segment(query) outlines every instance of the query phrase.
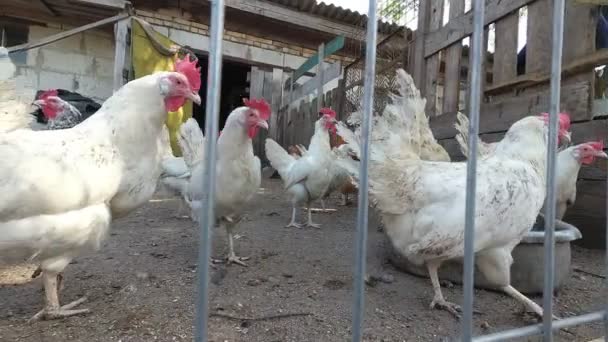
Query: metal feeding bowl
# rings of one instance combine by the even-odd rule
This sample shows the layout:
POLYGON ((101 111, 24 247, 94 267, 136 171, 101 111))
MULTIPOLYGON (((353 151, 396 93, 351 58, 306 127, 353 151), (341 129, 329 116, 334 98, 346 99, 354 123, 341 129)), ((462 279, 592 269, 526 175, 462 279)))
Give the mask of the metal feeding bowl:
MULTIPOLYGON (((543 217, 539 215, 532 229, 512 251, 513 263, 511 267, 511 285, 523 293, 530 294, 539 294, 543 292, 544 280, 544 252, 543 243, 545 238, 543 217)), ((570 242, 581 238, 582 234, 576 227, 560 220, 556 220, 555 229, 555 289, 559 289, 570 275, 571 263, 571 249, 570 242)), ((386 246, 389 260, 397 268, 411 274, 428 278, 428 273, 425 266, 412 264, 396 251, 387 236, 386 246)), ((454 283, 462 284, 463 265, 462 259, 445 262, 439 270, 439 280, 447 280, 454 283)), ((495 290, 498 284, 492 284, 476 268, 475 275, 475 286, 479 288, 495 290)))

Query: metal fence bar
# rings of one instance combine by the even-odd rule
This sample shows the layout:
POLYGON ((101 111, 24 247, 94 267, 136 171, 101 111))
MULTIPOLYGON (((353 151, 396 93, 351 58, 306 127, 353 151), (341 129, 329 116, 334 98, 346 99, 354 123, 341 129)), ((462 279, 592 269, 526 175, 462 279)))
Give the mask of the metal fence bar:
MULTIPOLYGON (((502 331, 495 333, 477 337, 472 340, 475 342, 484 342, 505 341, 509 341, 518 338, 528 337, 535 335, 539 335, 543 333, 543 323, 539 323, 539 324, 502 331)), ((605 315, 604 310, 592 313, 561 319, 554 322, 552 326, 552 330, 557 330, 573 326, 589 323, 600 321, 604 319, 605 315)))
POLYGON ((368 173, 369 155, 374 96, 376 57, 377 29, 377 0, 369 0, 366 45, 366 56, 364 93, 363 108, 363 118, 361 135, 362 147, 360 161, 357 222, 357 230, 354 285, 354 290, 352 329, 353 333, 352 342, 360 342, 362 339, 362 328, 364 316, 365 286, 364 277, 366 270, 366 254, 368 215, 368 173))
POLYGON ((549 126, 547 154, 546 185, 547 189, 545 215, 545 237, 544 246, 545 250, 544 271, 543 308, 543 341, 548 342, 553 341, 553 299, 555 256, 555 240, 554 236, 555 228, 556 196, 556 177, 558 132, 558 117, 560 102, 561 68, 563 41, 564 11, 564 0, 553 0, 552 55, 550 93, 549 126))
POLYGON ((462 337, 462 341, 471 341, 473 334, 473 307, 474 285, 474 235, 475 223, 476 189, 477 154, 478 146, 476 138, 478 134, 481 93, 482 54, 484 30, 485 0, 474 0, 474 16, 471 61, 471 76, 469 118, 470 116, 469 135, 468 147, 466 190, 465 217, 465 243, 463 285, 464 292, 462 337))
POLYGON ((195 342, 206 342, 208 334, 208 308, 209 294, 208 290, 210 277, 209 268, 209 262, 211 251, 211 230, 215 223, 215 174, 216 146, 219 127, 220 94, 221 86, 222 46, 224 22, 224 0, 211 0, 211 18, 208 74, 209 84, 214 86, 207 87, 205 132, 206 136, 204 168, 203 191, 205 198, 201 209, 200 218, 198 269, 198 288, 197 309, 195 327, 195 342))

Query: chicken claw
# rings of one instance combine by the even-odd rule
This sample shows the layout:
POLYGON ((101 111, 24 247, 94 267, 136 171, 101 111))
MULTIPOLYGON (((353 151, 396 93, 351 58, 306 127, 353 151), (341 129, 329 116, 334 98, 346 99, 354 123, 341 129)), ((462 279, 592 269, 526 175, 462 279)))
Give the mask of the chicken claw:
POLYGON ((316 224, 312 222, 309 221, 306 225, 306 226, 319 229, 321 228, 321 225, 320 224, 316 224))
POLYGON ((228 264, 232 263, 240 265, 244 267, 248 267, 248 265, 243 261, 246 261, 250 259, 249 257, 239 257, 235 255, 232 255, 227 258, 227 262, 228 264))
POLYGON ((27 321, 30 323, 40 320, 49 320, 63 318, 72 316, 77 315, 89 313, 90 311, 89 309, 85 309, 71 310, 75 307, 86 301, 87 297, 85 296, 75 301, 65 305, 58 308, 52 308, 48 307, 40 311, 27 321))
POLYGON ((291 227, 298 228, 302 228, 302 224, 300 224, 294 221, 292 221, 284 227, 288 228, 291 227))
POLYGON ((450 313, 457 319, 461 319, 460 313, 462 312, 462 308, 458 305, 444 300, 445 299, 434 299, 431 303, 430 305, 431 309, 436 309, 448 311, 450 313))

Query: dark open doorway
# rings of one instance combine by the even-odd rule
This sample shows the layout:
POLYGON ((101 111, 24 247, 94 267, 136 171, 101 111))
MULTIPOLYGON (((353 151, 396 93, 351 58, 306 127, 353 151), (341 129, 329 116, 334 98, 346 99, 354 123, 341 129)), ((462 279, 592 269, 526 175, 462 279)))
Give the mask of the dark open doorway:
MULTIPOLYGON (((247 76, 251 69, 251 66, 241 63, 224 60, 222 68, 222 79, 220 105, 220 115, 219 126, 222 130, 226 120, 231 111, 243 104, 242 99, 249 97, 249 82, 247 76)), ((199 92, 202 102, 201 107, 195 104, 193 110, 193 116, 197 121, 204 132, 205 121, 207 82, 207 74, 208 56, 204 55, 198 55, 199 61, 199 65, 202 66, 201 70, 202 84, 199 92)))

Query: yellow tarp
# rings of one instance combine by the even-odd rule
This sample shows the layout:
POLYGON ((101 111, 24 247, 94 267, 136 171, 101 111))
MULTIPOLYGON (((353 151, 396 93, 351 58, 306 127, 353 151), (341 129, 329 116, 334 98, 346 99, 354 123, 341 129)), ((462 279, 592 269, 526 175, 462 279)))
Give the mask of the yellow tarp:
MULTIPOLYGON (((160 54, 153 46, 142 27, 137 21, 132 20, 132 62, 134 70, 134 76, 137 78, 159 71, 172 71, 175 60, 178 56, 167 57, 160 54)), ((170 135, 170 140, 173 154, 177 156, 181 156, 181 151, 177 142, 177 133, 180 125, 192 116, 192 101, 187 101, 185 105, 177 112, 169 112, 166 122, 170 135)), ((166 47, 170 47, 174 45, 178 45, 167 37, 155 31, 156 40, 161 43, 166 47)))

